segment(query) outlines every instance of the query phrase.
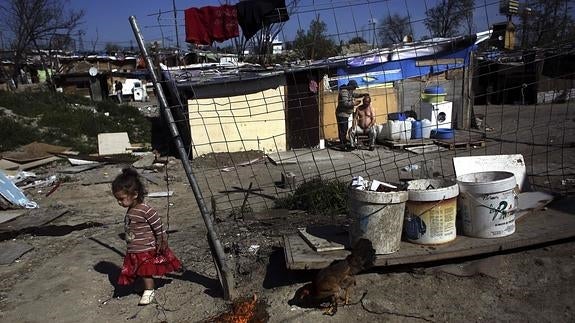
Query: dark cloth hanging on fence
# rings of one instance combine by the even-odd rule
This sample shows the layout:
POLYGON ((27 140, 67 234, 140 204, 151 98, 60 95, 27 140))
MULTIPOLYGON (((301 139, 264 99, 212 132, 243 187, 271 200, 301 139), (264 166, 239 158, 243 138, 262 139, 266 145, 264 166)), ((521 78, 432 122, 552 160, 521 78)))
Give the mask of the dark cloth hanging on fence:
POLYGON ((238 21, 245 38, 249 39, 263 27, 275 23, 283 22, 289 20, 289 16, 285 4, 285 0, 250 0, 248 1, 241 1, 236 5, 238 21))
POLYGON ((207 6, 200 8, 189 8, 185 10, 186 42, 204 45, 209 45, 216 41, 221 42, 239 35, 238 21, 237 16, 237 10, 235 6, 229 5, 224 5, 220 6, 207 6))

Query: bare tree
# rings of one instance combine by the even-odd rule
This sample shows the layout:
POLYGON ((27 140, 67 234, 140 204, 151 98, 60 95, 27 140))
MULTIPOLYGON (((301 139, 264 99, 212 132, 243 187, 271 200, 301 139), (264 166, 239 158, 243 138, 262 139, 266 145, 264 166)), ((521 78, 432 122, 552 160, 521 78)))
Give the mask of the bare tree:
POLYGON ((440 0, 435 7, 430 8, 426 12, 426 16, 424 23, 433 36, 440 37, 451 37, 457 34, 461 25, 462 21, 468 22, 468 31, 473 27, 469 25, 469 21, 472 21, 472 14, 474 7, 474 0, 440 0))
POLYGON ((573 28, 575 21, 573 15, 573 2, 570 0, 533 0, 529 2, 520 15, 520 37, 522 40, 522 47, 526 48, 534 46, 543 46, 560 42, 569 43, 574 41, 573 28))
MULTIPOLYGON (((251 42, 258 56, 258 60, 260 64, 265 65, 270 60, 270 56, 272 53, 272 43, 281 32, 285 24, 285 21, 281 22, 263 26, 254 36, 251 40, 247 40, 243 37, 238 37, 234 40, 236 47, 238 50, 238 56, 243 57, 243 53, 246 48, 248 41, 251 42)), ((291 16, 296 10, 299 4, 300 0, 290 0, 286 5, 288 16, 291 16)))
POLYGON ((401 16, 396 13, 389 16, 382 21, 380 25, 378 34, 383 45, 388 45, 402 42, 404 36, 411 34, 411 28, 409 18, 408 16, 401 16))
POLYGON ((15 67, 13 73, 14 76, 18 75, 21 67, 24 63, 26 56, 26 51, 30 49, 39 49, 41 43, 48 43, 56 34, 68 36, 79 26, 84 15, 84 11, 67 10, 68 0, 5 0, 0 5, 0 15, 5 25, 10 33, 11 41, 11 48, 14 52, 14 59, 15 67))

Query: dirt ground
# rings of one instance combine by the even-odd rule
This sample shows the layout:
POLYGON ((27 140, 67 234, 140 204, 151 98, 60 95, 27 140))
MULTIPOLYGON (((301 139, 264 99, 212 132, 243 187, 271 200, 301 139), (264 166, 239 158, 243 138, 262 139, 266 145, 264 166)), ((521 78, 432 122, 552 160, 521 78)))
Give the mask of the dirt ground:
MULTIPOLYGON (((238 294, 244 296, 256 294, 266 302, 270 322, 417 322, 506 321, 575 322, 575 239, 484 257, 461 259, 457 261, 373 269, 358 276, 349 305, 341 307, 333 317, 323 315, 319 310, 298 308, 287 303, 297 289, 312 278, 314 273, 286 270, 280 236, 302 226, 313 224, 346 223, 345 216, 318 217, 299 212, 273 209, 269 195, 279 196, 288 191, 274 185, 284 170, 293 171, 305 179, 322 169, 332 170, 330 176, 343 177, 361 167, 363 174, 391 178, 401 176, 397 169, 421 160, 421 156, 400 156, 386 148, 380 147, 374 152, 363 151, 351 153, 344 158, 305 164, 292 164, 279 167, 262 162, 225 172, 217 170, 234 158, 214 158, 214 163, 199 160, 193 166, 208 204, 215 205, 220 236, 233 271, 238 294), (251 181, 260 189, 248 199, 249 212, 236 212, 245 199, 242 191, 251 181)), ((122 165, 112 165, 72 175, 49 197, 45 197, 46 189, 32 189, 25 192, 44 209, 68 209, 67 213, 44 227, 8 238, 31 245, 35 248, 10 265, 0 266, 0 321, 5 322, 204 322, 227 309, 228 303, 222 299, 216 272, 208 248, 204 224, 180 162, 171 157, 167 166, 152 175, 159 179, 160 185, 148 183, 149 192, 174 190, 171 198, 149 198, 148 202, 157 208, 169 227, 171 247, 184 263, 187 270, 158 279, 157 303, 146 307, 137 307, 141 286, 134 289, 118 288, 116 283, 126 246, 121 238, 124 209, 117 205, 107 183, 84 185, 94 180, 109 181, 120 171, 122 165)), ((549 163, 558 162, 573 165, 573 148, 560 150, 565 159, 548 161, 547 168, 538 161, 537 147, 528 146, 526 158, 535 165, 528 173, 539 173, 539 167, 550 170, 549 163)), ((506 137, 496 134, 530 132, 530 140, 545 142, 528 124, 514 132, 497 127, 491 135, 500 139, 506 137)), ((543 212, 559 209, 575 215, 572 198, 563 198, 543 212)), ((56 163, 33 171, 40 175, 49 175, 70 165, 56 163)), ((497 146, 489 146, 479 153, 504 152, 504 143, 497 142, 497 146)), ((432 155, 424 158, 448 162, 456 152, 448 152, 436 158, 432 155)), ((542 184, 553 185, 553 174, 548 174, 542 184)), ((569 122, 575 122, 571 111, 565 110, 569 122)), ((3 238, 0 247, 9 241, 3 238)))

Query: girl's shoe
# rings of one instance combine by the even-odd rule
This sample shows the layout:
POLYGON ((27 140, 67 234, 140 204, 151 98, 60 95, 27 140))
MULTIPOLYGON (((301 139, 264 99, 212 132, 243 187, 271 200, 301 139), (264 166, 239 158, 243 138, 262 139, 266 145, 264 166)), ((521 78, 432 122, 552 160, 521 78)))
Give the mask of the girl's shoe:
POLYGON ((143 293, 138 305, 146 305, 151 304, 154 298, 154 290, 145 290, 143 293))

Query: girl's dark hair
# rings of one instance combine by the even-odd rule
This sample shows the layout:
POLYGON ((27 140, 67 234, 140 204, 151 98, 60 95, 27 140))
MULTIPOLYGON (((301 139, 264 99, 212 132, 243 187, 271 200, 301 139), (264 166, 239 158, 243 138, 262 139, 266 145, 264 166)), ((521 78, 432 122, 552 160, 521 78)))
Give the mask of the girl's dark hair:
POLYGON ((142 203, 147 192, 146 188, 143 183, 137 171, 134 168, 129 167, 122 169, 122 173, 117 176, 112 183, 112 193, 121 192, 125 192, 131 194, 138 193, 136 200, 141 203, 142 203))

